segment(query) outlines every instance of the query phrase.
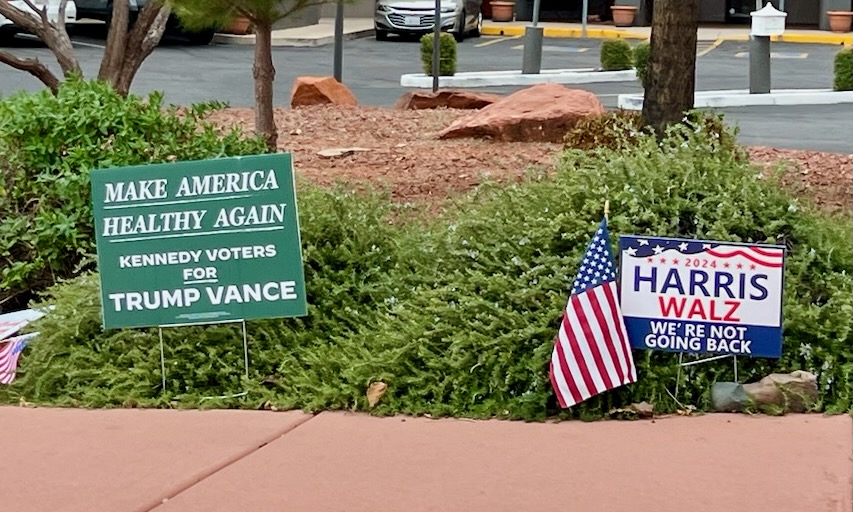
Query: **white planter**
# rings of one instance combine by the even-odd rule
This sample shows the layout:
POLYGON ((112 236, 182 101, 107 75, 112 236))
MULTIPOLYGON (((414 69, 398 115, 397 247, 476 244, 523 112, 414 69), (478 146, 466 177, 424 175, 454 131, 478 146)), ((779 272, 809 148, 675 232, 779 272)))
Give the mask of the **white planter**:
MULTIPOLYGON (((542 70, 537 74, 523 74, 520 70, 502 71, 469 72, 457 73, 452 76, 439 76, 439 86, 444 87, 468 88, 500 86, 524 86, 544 83, 577 84, 604 82, 625 82, 638 80, 635 69, 620 71, 598 71, 592 68, 585 69, 564 69, 542 70)), ((432 88, 433 77, 425 74, 406 74, 401 76, 401 87, 420 88, 432 88)))
MULTIPOLYGON (((853 91, 833 91, 829 89, 777 89, 765 94, 750 94, 748 90, 734 90, 696 91, 694 101, 694 108, 717 107, 715 108, 752 106, 769 106, 816 105, 853 103, 853 91)), ((618 107, 627 110, 641 110, 643 105, 643 94, 619 94, 618 99, 618 107)))

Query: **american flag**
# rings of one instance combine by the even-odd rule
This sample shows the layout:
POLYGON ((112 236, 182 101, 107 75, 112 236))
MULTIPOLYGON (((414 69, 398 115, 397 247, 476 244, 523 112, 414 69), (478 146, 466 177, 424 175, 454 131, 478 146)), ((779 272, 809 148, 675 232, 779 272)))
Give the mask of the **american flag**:
POLYGON ((555 341, 550 364, 550 381, 562 408, 570 407, 602 392, 636 381, 636 372, 626 330, 617 295, 615 267, 611 251, 606 216, 600 224, 587 249, 575 280, 555 341))
POLYGON ((0 384, 10 384, 15 380, 18 360, 23 349, 38 333, 30 333, 0 341, 3 345, 0 348, 0 384))

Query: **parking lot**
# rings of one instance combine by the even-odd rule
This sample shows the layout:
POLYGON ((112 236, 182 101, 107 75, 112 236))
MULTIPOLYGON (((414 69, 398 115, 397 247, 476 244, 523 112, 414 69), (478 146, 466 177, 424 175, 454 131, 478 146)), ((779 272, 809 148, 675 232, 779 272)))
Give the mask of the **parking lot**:
MULTIPOLYGON (((252 68, 253 48, 249 46, 214 44, 205 47, 185 45, 181 40, 167 40, 144 62, 132 89, 138 93, 162 89, 168 102, 184 104, 213 99, 227 101, 233 106, 251 106, 253 101, 252 68)), ((850 124, 853 105, 838 105, 786 107, 751 107, 724 109, 727 119, 740 125, 742 141, 747 144, 847 152, 853 147, 853 131, 850 124)), ((343 79, 364 106, 391 106, 406 90, 399 85, 401 74, 420 72, 419 42, 392 38, 382 43, 370 38, 345 41, 343 79)), ((773 43, 772 78, 773 88, 830 88, 832 81, 832 60, 839 47, 824 45, 773 43)), ((704 42, 698 50, 697 90, 748 88, 748 43, 727 42, 719 45, 704 42)), ((298 75, 332 75, 333 46, 311 47, 275 47, 273 53, 276 70, 276 100, 279 105, 288 106, 291 84, 298 75)), ((505 37, 481 37, 466 40, 458 46, 458 71, 480 71, 520 69, 524 39, 505 37)), ((542 69, 597 67, 600 40, 548 39, 544 42, 542 69)), ((87 76, 96 75, 103 50, 104 36, 102 27, 89 25, 71 28, 78 57, 87 76)), ((49 51, 37 40, 19 37, 2 48, 21 57, 36 57, 58 69, 49 51)), ((618 94, 642 91, 638 83, 601 83, 575 86, 597 93, 606 106, 615 107, 618 94)), ((26 73, 5 69, 0 75, 0 94, 6 95, 19 90, 39 90, 42 85, 26 73)), ((477 89, 483 91, 505 93, 518 89, 514 87, 477 89)))

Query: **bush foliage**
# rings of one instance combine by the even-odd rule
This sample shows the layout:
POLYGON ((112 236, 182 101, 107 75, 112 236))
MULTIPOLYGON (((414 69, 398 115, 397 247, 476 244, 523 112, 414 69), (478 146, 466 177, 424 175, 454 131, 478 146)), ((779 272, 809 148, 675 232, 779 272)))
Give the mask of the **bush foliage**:
POLYGON ((600 54, 600 64, 603 71, 618 71, 631 69, 633 65, 633 60, 632 49, 629 43, 623 39, 616 39, 612 40, 604 40, 601 45, 600 54))
MULTIPOLYGON (((457 43, 452 34, 446 32, 442 32, 439 39, 439 76, 452 76, 455 74, 457 65, 457 43)), ((433 46, 434 36, 431 32, 422 36, 420 40, 421 46, 421 57, 424 73, 429 76, 433 76, 433 70, 432 66, 433 58, 433 46)))
POLYGON ((839 91, 849 91, 853 90, 853 48, 846 48, 839 51, 834 58, 834 90, 839 91))
POLYGON ((649 63, 651 47, 649 43, 643 42, 634 47, 633 54, 634 65, 639 79, 644 89, 648 87, 648 83, 649 63))
POLYGON ((145 98, 134 96, 122 97, 105 83, 72 78, 64 82, 56 96, 46 90, 36 93, 22 93, 0 100, 0 248, 0 309, 22 306, 30 290, 39 290, 61 278, 70 276, 84 257, 94 251, 94 243, 88 172, 93 169, 127 165, 196 159, 260 152, 263 147, 259 140, 245 138, 236 130, 222 133, 201 118, 222 104, 205 103, 180 111, 174 107, 164 108, 162 94, 154 93, 145 98))
MULTIPOLYGON (((298 319, 249 322, 251 377, 243 380, 239 326, 165 329, 168 388, 161 395, 157 330, 100 330, 97 275, 88 273, 51 289, 44 299, 56 309, 33 327, 42 333, 24 352, 18 382, 0 390, 0 399, 99 406, 136 402, 146 405, 257 407, 268 402, 280 408, 368 410, 365 391, 372 381, 385 381, 389 390, 373 412, 540 419, 550 416, 596 418, 615 408, 646 399, 663 412, 677 407, 669 394, 676 384, 676 354, 635 350, 639 381, 593 398, 566 411, 558 410, 547 376, 547 366, 560 317, 582 253, 602 215, 602 200, 610 199, 613 243, 621 233, 785 244, 790 250, 786 270, 783 358, 777 360, 740 358, 740 380, 753 381, 769 373, 805 369, 817 374, 821 392, 820 411, 839 412, 853 409, 853 331, 850 324, 853 262, 850 218, 830 217, 780 190, 775 179, 749 166, 739 149, 704 127, 712 122, 674 126, 662 138, 621 125, 614 126, 614 143, 590 149, 565 149, 555 175, 530 174, 524 182, 508 185, 486 184, 436 218, 391 224, 391 206, 382 196, 298 186, 310 316, 298 319), (203 397, 220 395, 248 390, 247 397, 201 401, 203 397)), ((733 379, 731 363, 722 361, 684 368, 679 401, 708 409, 712 382, 733 379)))

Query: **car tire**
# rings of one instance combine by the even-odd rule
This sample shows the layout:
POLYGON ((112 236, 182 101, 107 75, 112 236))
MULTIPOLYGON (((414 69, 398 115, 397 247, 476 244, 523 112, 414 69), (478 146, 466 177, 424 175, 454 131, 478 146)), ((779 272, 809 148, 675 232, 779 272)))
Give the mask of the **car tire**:
POLYGON ((375 39, 378 41, 386 41, 388 38, 388 32, 383 30, 375 29, 375 39))
POLYGON ((481 35, 481 30, 483 22, 483 17, 482 10, 478 15, 476 28, 475 28, 470 32, 470 36, 473 37, 480 37, 481 35))
POLYGON ((214 30, 206 30, 204 31, 191 33, 187 33, 186 36, 190 44, 200 46, 206 46, 210 44, 214 38, 215 32, 214 30))
POLYGON ((457 30, 453 34, 456 41, 460 43, 464 41, 466 33, 465 20, 466 22, 466 15, 464 11, 463 11, 458 22, 458 26, 457 30))

